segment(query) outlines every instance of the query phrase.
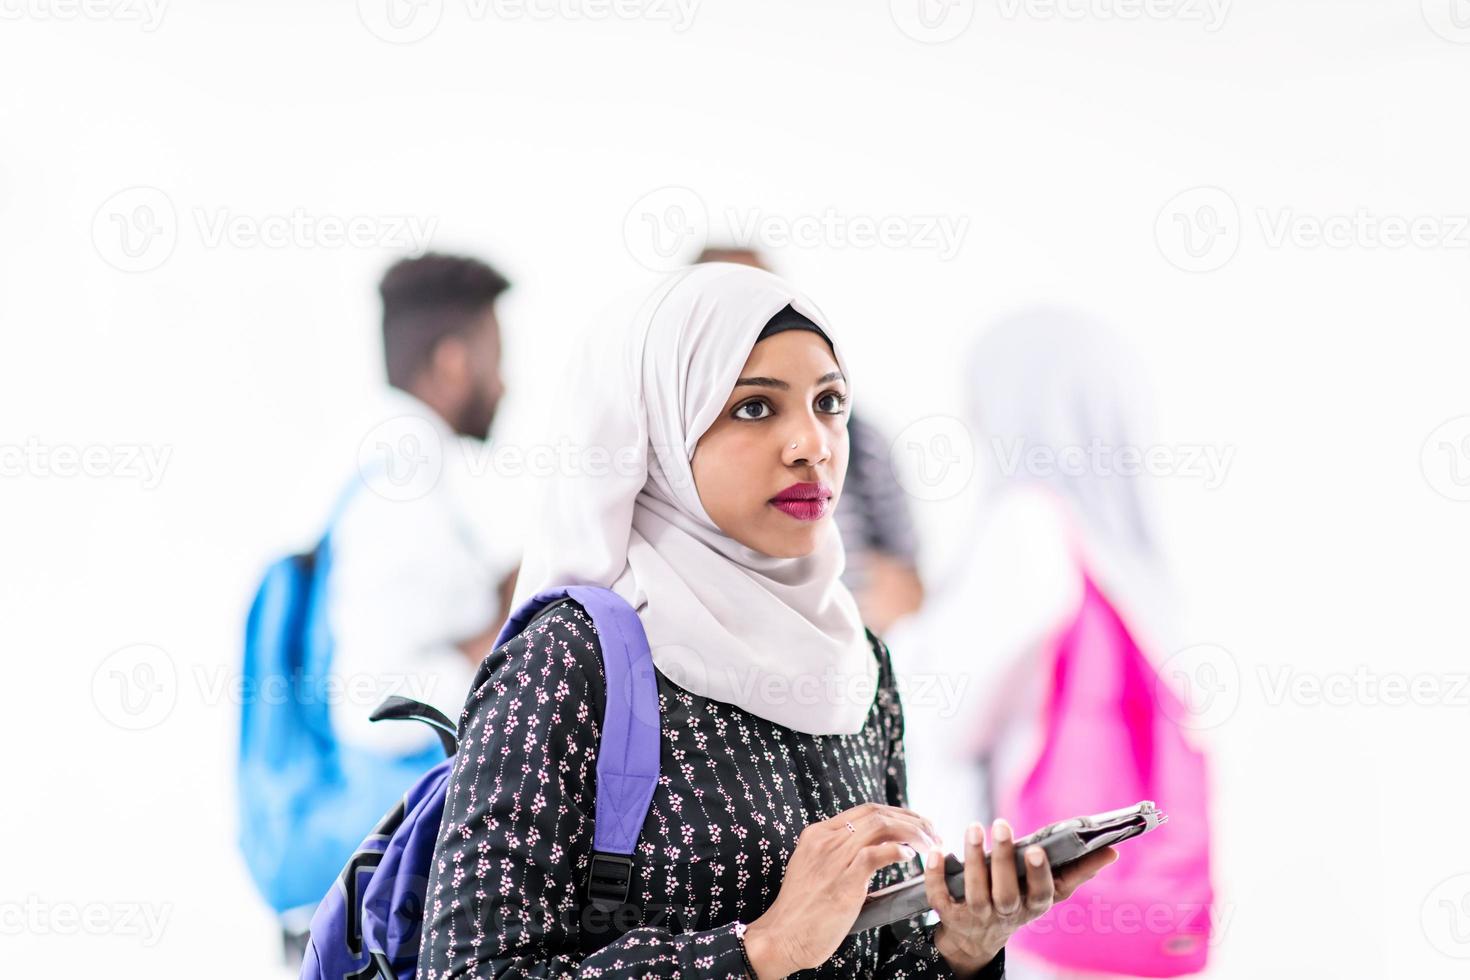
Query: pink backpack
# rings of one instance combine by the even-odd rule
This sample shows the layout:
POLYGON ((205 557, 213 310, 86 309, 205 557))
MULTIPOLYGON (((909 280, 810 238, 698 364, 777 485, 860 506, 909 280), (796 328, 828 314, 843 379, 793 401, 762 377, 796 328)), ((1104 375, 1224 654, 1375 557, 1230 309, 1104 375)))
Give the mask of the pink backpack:
POLYGON ((1105 811, 1150 799, 1169 815, 1168 825, 1119 847, 1120 859, 1066 901, 1015 934, 1010 947, 1062 968, 1149 977, 1170 977, 1199 972, 1205 966, 1210 937, 1212 889, 1210 884, 1207 775, 1204 755, 1188 744, 1174 719, 1185 717, 1185 706, 1161 680, 1133 639, 1117 611, 1084 571, 1084 598, 1074 620, 1057 636, 1046 698, 1043 745, 1032 769, 1016 786, 1000 787, 996 810, 1023 833, 1067 817, 1105 811))

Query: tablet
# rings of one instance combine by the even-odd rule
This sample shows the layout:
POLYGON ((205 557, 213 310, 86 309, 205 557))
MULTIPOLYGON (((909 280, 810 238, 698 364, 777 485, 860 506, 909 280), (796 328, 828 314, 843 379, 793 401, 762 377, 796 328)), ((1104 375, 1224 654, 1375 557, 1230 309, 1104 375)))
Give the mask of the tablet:
MULTIPOLYGON (((1067 820, 1052 824, 1014 842, 1018 881, 1025 882, 1024 851, 1034 844, 1043 847, 1054 873, 1090 853, 1151 831, 1168 820, 1152 801, 1143 801, 1132 807, 1067 820)), ((899 921, 930 909, 922 874, 871 892, 849 934, 853 934, 899 921)), ((952 854, 945 857, 945 879, 950 893, 956 900, 964 898, 964 865, 952 854)), ((991 857, 988 853, 985 859, 988 867, 991 857)))

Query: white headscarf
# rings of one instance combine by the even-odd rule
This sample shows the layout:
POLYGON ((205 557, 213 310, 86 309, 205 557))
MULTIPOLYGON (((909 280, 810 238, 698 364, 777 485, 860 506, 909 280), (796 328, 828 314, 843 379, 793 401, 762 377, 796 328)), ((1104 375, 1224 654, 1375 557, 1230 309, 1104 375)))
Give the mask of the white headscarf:
POLYGON ((984 443, 980 455, 992 469, 987 482, 990 507, 1014 491, 1041 487, 1054 493, 1072 514, 1072 527, 1095 575, 1137 630, 1143 630, 1155 644, 1169 644, 1172 633, 1172 608, 1176 605, 1160 548, 1148 476, 1118 474, 1121 450, 1143 453, 1155 444, 1151 389, 1146 370, 1135 352, 1109 324, 1092 315, 1065 308, 1040 307, 1014 314, 993 325, 973 348, 969 366, 972 424, 984 443), (1059 462, 1036 473, 1014 463, 1024 450, 1045 446, 1059 462), (1063 453, 1078 463, 1082 452, 1103 452, 1099 465, 1060 466, 1063 453), (1010 474, 1000 471, 1003 456, 1013 461, 1010 474))
POLYGON ((552 434, 567 449, 540 497, 542 513, 531 534, 516 592, 517 606, 541 589, 572 584, 609 586, 639 611, 658 670, 694 694, 733 704, 785 727, 812 734, 852 734, 861 730, 875 695, 877 667, 852 596, 840 580, 846 558, 830 517, 816 551, 801 558, 777 558, 752 550, 722 533, 707 514, 695 488, 691 463, 697 443, 720 413, 763 326, 788 304, 824 329, 851 391, 851 379, 834 332, 813 302, 770 273, 741 265, 710 263, 671 275, 629 317, 616 319, 593 339, 561 398, 562 418, 552 434))
POLYGON ((1110 550, 1121 550, 1140 561, 1152 561, 1156 553, 1156 535, 1141 479, 1096 471, 1091 465, 1072 471, 1058 464, 1033 473, 1023 465, 1002 474, 1000 460, 1023 458, 1026 450, 1042 446, 1057 455, 1094 448, 1114 453, 1125 447, 1140 451, 1148 447, 1150 410, 1145 373, 1133 353, 1105 323, 1086 314, 1062 308, 1038 308, 1010 315, 988 330, 972 350, 968 373, 971 419, 978 433, 988 440, 980 456, 994 467, 989 488, 992 494, 1030 483, 1048 486, 1075 507, 1085 531, 1110 550))

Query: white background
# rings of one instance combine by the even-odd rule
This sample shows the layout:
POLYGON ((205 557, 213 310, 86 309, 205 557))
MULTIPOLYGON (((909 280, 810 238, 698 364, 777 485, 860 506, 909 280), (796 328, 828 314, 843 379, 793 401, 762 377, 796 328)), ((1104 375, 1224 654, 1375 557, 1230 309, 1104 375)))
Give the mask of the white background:
MULTIPOLYGON (((1467 807, 1466 601, 1470 537, 1468 426, 1437 428, 1470 413, 1470 234, 1455 221, 1468 213, 1470 9, 1447 0, 1239 0, 1222 8, 1157 0, 1138 18, 1109 3, 933 2, 928 34, 908 3, 703 0, 682 31, 661 5, 632 20, 426 0, 405 44, 386 27, 383 3, 172 2, 154 22, 120 0, 81 10, 42 0, 0 0, 0 445, 168 452, 156 486, 121 464, 104 476, 69 475, 11 453, 0 486, 0 612, 7 658, 0 820, 0 950, 15 976, 263 976, 273 970, 274 934, 233 847, 234 706, 213 685, 236 666, 242 614, 265 561, 310 539, 365 434, 354 426, 379 383, 374 285, 397 241, 338 248, 298 235, 282 245, 212 242, 207 231, 223 213, 257 225, 273 215, 367 219, 387 236, 395 214, 433 223, 433 247, 469 250, 495 261, 517 284, 503 305, 509 391, 502 432, 513 433, 559 390, 560 358, 604 299, 654 280, 638 202, 661 187, 686 188, 724 239, 728 210, 794 223, 808 216, 966 220, 959 252, 823 240, 767 250, 847 331, 863 408, 890 431, 963 406, 958 355, 989 318, 1043 299, 1102 314, 1131 339, 1151 369, 1164 444, 1232 447, 1233 464, 1217 489, 1182 475, 1156 482, 1189 641, 1227 649, 1238 706, 1208 731, 1218 784, 1218 890, 1226 917, 1211 977, 1461 977, 1470 953, 1470 877, 1467 807), (1319 678, 1355 671, 1432 679, 1440 704, 1270 702, 1260 667, 1319 678), (1272 240, 1282 215, 1317 222, 1362 210, 1377 219, 1431 217, 1451 242, 1388 248, 1360 235, 1343 247, 1272 240), (149 727, 134 732, 107 682, 108 656, 138 643, 163 651, 149 727), (1207 222, 1196 187, 1224 191, 1220 247, 1189 272, 1179 219, 1207 222), (117 221, 151 215, 165 228, 127 272, 117 221), (67 926, 67 907, 98 918, 67 926)), ((942 567, 972 493, 916 505, 930 568, 942 567)))

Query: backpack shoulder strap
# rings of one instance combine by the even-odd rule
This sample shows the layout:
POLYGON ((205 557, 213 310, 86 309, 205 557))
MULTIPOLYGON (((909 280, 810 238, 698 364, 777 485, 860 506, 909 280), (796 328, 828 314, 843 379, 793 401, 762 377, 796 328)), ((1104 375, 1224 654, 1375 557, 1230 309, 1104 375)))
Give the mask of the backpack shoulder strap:
POLYGON ((606 681, 606 702, 598 753, 593 852, 589 877, 589 898, 599 910, 611 910, 627 902, 632 876, 631 859, 658 780, 660 768, 660 717, 656 678, 646 635, 636 611, 611 589, 589 586, 568 586, 546 590, 532 597, 515 612, 496 638, 497 647, 524 629, 544 606, 564 598, 576 600, 591 618, 597 631, 606 681))
POLYGON ((339 491, 328 514, 325 525, 317 546, 318 552, 328 542, 351 504, 361 491, 368 488, 371 480, 377 475, 382 466, 375 462, 359 466, 357 472, 353 473, 344 486, 339 491))
POLYGON ((447 757, 455 754, 458 748, 457 729, 446 715, 431 705, 398 695, 390 695, 369 716, 369 721, 374 722, 385 720, 414 720, 422 722, 433 728, 447 757))

